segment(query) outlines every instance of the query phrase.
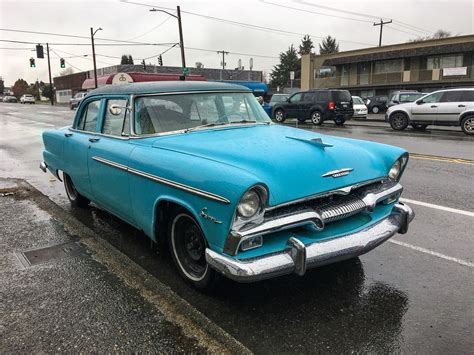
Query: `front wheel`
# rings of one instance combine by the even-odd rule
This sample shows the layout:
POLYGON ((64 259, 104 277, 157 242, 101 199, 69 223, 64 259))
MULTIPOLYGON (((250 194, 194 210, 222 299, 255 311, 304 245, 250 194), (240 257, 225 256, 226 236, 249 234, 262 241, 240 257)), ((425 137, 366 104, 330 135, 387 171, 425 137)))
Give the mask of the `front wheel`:
POLYGON ((468 135, 474 135, 474 116, 468 116, 464 118, 463 118, 461 122, 461 127, 463 132, 468 135))
POLYGON ((311 115, 311 122, 315 125, 321 125, 323 122, 323 120, 321 112, 317 111, 314 111, 311 115))
POLYGON ((207 247, 207 242, 201 229, 193 217, 184 211, 176 214, 171 223, 168 235, 170 251, 174 262, 181 276, 196 288, 201 290, 214 288, 217 282, 219 276, 207 263, 205 255, 205 251, 207 247))
POLYGON ((273 116, 275 120, 276 121, 280 123, 284 122, 285 121, 285 117, 284 112, 282 109, 278 109, 274 112, 273 116))
POLYGON ((80 194, 75 187, 73 182, 69 175, 68 176, 65 172, 63 175, 63 179, 66 192, 67 195, 70 202, 73 207, 79 207, 83 208, 88 206, 90 202, 90 200, 80 194))
POLYGON ((405 114, 401 112, 397 112, 397 113, 392 114, 389 119, 390 124, 393 130, 405 130, 409 123, 408 118, 405 114))

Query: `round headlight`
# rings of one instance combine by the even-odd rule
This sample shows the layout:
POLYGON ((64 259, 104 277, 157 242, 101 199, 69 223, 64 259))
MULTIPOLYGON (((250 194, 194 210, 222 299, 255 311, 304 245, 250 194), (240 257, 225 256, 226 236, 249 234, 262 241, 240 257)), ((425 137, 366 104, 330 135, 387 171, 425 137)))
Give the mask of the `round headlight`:
POLYGON ((259 194, 255 190, 251 189, 246 192, 242 198, 237 208, 238 213, 241 217, 245 218, 249 218, 255 215, 259 211, 261 204, 261 200, 259 194))
POLYGON ((388 177, 392 180, 397 180, 400 174, 401 170, 401 164, 400 160, 397 160, 392 166, 388 174, 388 177))

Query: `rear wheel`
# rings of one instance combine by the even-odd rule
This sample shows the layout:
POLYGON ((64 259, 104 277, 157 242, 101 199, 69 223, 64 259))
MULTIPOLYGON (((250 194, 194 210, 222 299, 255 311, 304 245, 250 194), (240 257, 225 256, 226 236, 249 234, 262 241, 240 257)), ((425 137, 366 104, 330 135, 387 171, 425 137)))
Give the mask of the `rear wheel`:
POLYGON ((345 122, 345 119, 342 117, 336 117, 334 121, 337 126, 343 126, 345 122))
POLYGON ((463 118, 461 122, 461 127, 463 132, 468 135, 474 135, 474 116, 468 116, 464 118, 463 118))
POLYGON ((207 263, 205 255, 205 251, 207 247, 207 243, 203 233, 194 218, 185 211, 183 209, 172 218, 168 235, 170 251, 174 262, 181 276, 188 282, 198 289, 211 289, 216 285, 219 276, 207 263))
POLYGON ((372 112, 372 113, 376 114, 380 112, 380 110, 378 106, 373 106, 371 110, 372 112))
POLYGON ((284 112, 282 109, 278 109, 274 111, 273 117, 277 122, 281 123, 285 121, 285 117, 284 112))
POLYGON ((426 129, 428 125, 424 124, 421 124, 411 123, 411 127, 412 126, 414 130, 422 131, 426 130, 426 129))
POLYGON ((70 202, 72 206, 76 207, 80 207, 83 208, 88 206, 90 202, 90 200, 81 195, 76 189, 72 180, 69 175, 68 176, 65 172, 63 175, 63 179, 66 192, 67 195, 70 202))
POLYGON ((311 115, 311 122, 315 125, 320 125, 324 122, 323 121, 322 115, 320 111, 313 111, 311 115))
POLYGON ((392 128, 392 129, 397 130, 405 130, 408 125, 408 118, 405 113, 399 112, 393 113, 390 117, 389 121, 392 128))
POLYGON ((306 119, 302 118, 297 118, 298 122, 302 124, 306 122, 306 119))

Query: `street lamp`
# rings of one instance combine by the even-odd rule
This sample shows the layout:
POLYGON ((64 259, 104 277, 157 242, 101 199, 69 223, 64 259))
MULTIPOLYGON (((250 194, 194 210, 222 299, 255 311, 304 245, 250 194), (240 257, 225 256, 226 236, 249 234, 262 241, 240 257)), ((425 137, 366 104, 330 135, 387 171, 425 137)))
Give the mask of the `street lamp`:
POLYGON ((182 28, 181 15, 180 10, 180 6, 177 6, 177 15, 175 15, 164 10, 153 8, 148 11, 155 12, 162 12, 167 14, 177 19, 178 21, 179 32, 180 42, 181 53, 182 67, 183 69, 186 68, 185 58, 184 45, 182 28))
POLYGON ((94 72, 94 76, 95 88, 99 87, 98 86, 97 77, 96 63, 95 50, 94 39, 94 35, 99 31, 103 29, 101 28, 99 28, 94 31, 92 27, 90 28, 91 34, 92 50, 93 58, 94 72))

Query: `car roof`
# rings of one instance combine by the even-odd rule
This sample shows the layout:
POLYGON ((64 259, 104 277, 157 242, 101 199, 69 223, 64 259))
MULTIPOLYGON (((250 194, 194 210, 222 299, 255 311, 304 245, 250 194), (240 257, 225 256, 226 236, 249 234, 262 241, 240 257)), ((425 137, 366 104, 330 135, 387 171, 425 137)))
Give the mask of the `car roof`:
POLYGON ((145 82, 116 85, 109 85, 93 90, 88 93, 88 96, 116 94, 145 94, 158 93, 181 92, 204 91, 240 91, 251 92, 251 90, 243 86, 239 85, 224 83, 201 81, 162 81, 160 82, 145 82))

